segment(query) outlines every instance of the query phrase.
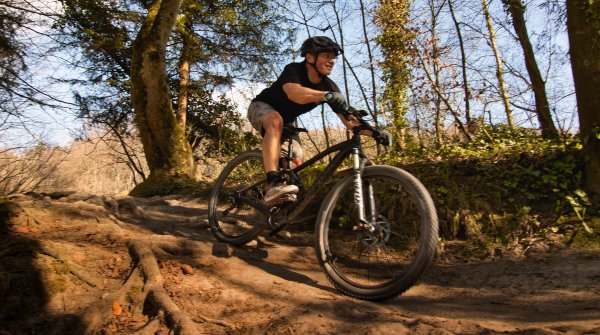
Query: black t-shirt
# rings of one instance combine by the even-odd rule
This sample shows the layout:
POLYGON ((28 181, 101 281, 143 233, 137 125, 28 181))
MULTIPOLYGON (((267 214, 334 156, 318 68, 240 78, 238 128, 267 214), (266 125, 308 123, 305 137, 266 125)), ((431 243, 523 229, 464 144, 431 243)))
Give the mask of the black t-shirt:
POLYGON ((291 63, 286 65, 282 73, 274 83, 269 87, 263 90, 253 101, 260 101, 268 104, 274 108, 282 116, 284 123, 289 123, 293 121, 299 116, 313 109, 319 105, 318 103, 298 104, 288 99, 287 95, 283 90, 283 85, 287 83, 296 83, 309 88, 322 91, 330 91, 341 92, 336 84, 326 76, 319 84, 313 84, 309 79, 305 61, 299 63, 291 63))

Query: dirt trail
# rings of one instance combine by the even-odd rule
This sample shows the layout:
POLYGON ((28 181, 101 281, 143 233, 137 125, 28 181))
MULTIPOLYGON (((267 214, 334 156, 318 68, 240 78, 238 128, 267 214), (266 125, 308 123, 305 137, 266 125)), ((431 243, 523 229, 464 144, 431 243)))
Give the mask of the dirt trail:
POLYGON ((55 199, 38 195, 14 197, 13 216, 0 227, 0 334, 68 334, 79 333, 128 334, 444 334, 600 334, 600 251, 575 252, 566 249, 519 258, 501 258, 476 262, 447 261, 444 255, 428 270, 420 283, 398 298, 384 303, 358 301, 338 294, 324 277, 315 258, 310 234, 294 233, 290 239, 265 239, 242 248, 234 248, 215 241, 207 227, 205 202, 180 197, 147 199, 117 198, 73 194, 55 199))

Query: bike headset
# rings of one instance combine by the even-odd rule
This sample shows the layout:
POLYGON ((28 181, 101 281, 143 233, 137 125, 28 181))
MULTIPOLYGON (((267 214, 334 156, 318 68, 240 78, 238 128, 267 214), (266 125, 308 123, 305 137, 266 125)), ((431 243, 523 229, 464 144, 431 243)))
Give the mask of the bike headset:
POLYGON ((343 53, 343 51, 340 46, 329 38, 325 36, 315 36, 309 38, 305 40, 300 49, 302 57, 305 57, 307 53, 311 53, 315 54, 315 59, 313 63, 306 62, 310 65, 315 69, 318 74, 320 78, 327 77, 319 71, 316 66, 316 62, 319 54, 326 52, 334 52, 336 56, 337 56, 343 53))

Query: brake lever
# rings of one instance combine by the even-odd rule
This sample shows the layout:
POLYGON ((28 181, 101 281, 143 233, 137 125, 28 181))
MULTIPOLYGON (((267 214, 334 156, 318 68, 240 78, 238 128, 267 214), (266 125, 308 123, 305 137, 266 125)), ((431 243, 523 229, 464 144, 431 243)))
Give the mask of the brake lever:
POLYGON ((378 143, 385 146, 389 146, 392 142, 382 141, 382 131, 381 131, 373 126, 367 121, 362 118, 370 114, 364 110, 358 110, 352 107, 348 107, 350 108, 344 113, 345 118, 349 120, 349 116, 353 116, 359 121, 360 125, 354 126, 352 129, 353 133, 358 134, 363 130, 367 130, 371 132, 371 135, 375 140, 378 143))

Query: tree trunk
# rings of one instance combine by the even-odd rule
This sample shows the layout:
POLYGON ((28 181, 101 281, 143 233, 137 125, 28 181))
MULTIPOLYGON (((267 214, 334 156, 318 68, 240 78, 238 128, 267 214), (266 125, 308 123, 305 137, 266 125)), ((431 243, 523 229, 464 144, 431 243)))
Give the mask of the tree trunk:
MULTIPOLYGON (((342 21, 338 11, 336 2, 335 0, 331 2, 336 19, 340 39, 338 43, 343 51, 345 48, 344 42, 345 41, 342 21)), ((344 86, 348 103, 351 103, 350 99, 349 90, 348 77, 346 65, 343 61, 342 63, 343 67, 343 74, 344 86)), ((334 38, 335 41, 335 35, 334 38)))
POLYGON ((322 125, 325 138, 326 148, 329 148, 330 146, 330 140, 328 128, 328 125, 326 121, 325 106, 323 105, 321 105, 321 113, 322 125))
POLYGON ((566 4, 567 12, 567 24, 570 47, 570 54, 576 94, 580 127, 580 134, 583 144, 583 154, 585 161, 585 186, 587 191, 600 195, 600 96, 599 92, 600 82, 600 63, 599 59, 600 51, 600 3, 583 0, 567 0, 566 4))
POLYGON ((508 124, 511 130, 515 130, 516 128, 513 117, 509 99, 505 83, 503 77, 504 72, 502 60, 499 51, 497 47, 495 33, 492 23, 491 16, 487 4, 487 0, 482 0, 482 4, 487 27, 489 34, 490 43, 495 56, 496 64, 496 75, 498 80, 499 88, 499 92, 504 106, 508 124))
POLYGON ((446 106, 448 110, 453 116, 455 120, 456 124, 458 128, 463 134, 468 142, 473 141, 473 135, 468 131, 467 127, 461 120, 457 111, 453 109, 451 102, 443 94, 439 86, 437 86, 430 73, 425 62, 421 56, 418 57, 421 63, 422 68, 425 73, 428 80, 434 90, 438 96, 446 106))
MULTIPOLYGON (((431 17, 431 26, 430 30, 431 36, 432 57, 431 62, 434 78, 434 83, 435 87, 440 87, 440 80, 439 57, 440 53, 437 41, 437 18, 439 11, 436 10, 434 1, 430 0, 429 6, 431 17)), ((441 105, 442 102, 439 94, 437 94, 434 101, 435 107, 435 119, 434 123, 435 127, 435 133, 436 143, 438 146, 442 146, 443 142, 442 110, 441 105)))
POLYGON ((136 115, 136 123, 138 127, 150 173, 150 177, 131 192, 135 195, 146 195, 153 194, 152 188, 161 184, 167 184, 177 178, 189 178, 194 176, 194 164, 191 148, 185 136, 185 131, 177 121, 173 108, 167 79, 165 55, 167 43, 181 4, 181 0, 154 0, 149 7, 148 13, 133 45, 132 53, 131 84, 132 100, 136 115))
POLYGON ((470 102, 471 95, 468 82, 467 69, 466 59, 466 55, 462 33, 460 26, 455 14, 454 10, 454 6, 452 0, 448 0, 448 4, 451 15, 457 34, 459 41, 459 47, 461 54, 461 63, 463 82, 463 87, 465 94, 465 112, 467 127, 469 131, 473 122, 471 119, 470 102))
POLYGON ((187 111, 189 91, 190 54, 190 49, 189 32, 191 32, 191 26, 188 26, 189 18, 186 17, 186 23, 184 29, 180 32, 182 37, 182 48, 179 60, 179 78, 178 101, 176 119, 180 126, 185 132, 187 120, 187 111))
POLYGON ((371 44, 369 39, 369 35, 367 30, 367 26, 366 11, 364 5, 363 0, 359 0, 360 6, 362 22, 364 41, 367 48, 367 53, 369 61, 369 69, 371 76, 372 90, 373 112, 373 120, 376 127, 379 125, 378 116, 378 112, 377 105, 378 107, 376 72, 374 67, 375 61, 372 52, 371 44))
POLYGON ((543 138, 550 138, 558 136, 558 132, 551 117, 549 105, 546 93, 545 83, 543 79, 536 61, 534 51, 529 38, 525 21, 524 14, 525 9, 521 0, 502 0, 512 17, 515 31, 524 53, 526 67, 531 81, 532 89, 534 93, 536 104, 536 110, 543 138))
POLYGON ((387 108, 382 108, 381 113, 388 112, 392 120, 389 129, 394 140, 394 147, 390 150, 403 150, 405 130, 407 123, 405 116, 408 109, 408 92, 411 73, 410 69, 414 59, 413 44, 416 37, 414 32, 410 27, 410 0, 396 0, 392 1, 380 0, 375 19, 381 30, 377 39, 383 58, 381 65, 383 69, 383 78, 386 82, 386 87, 383 94, 387 108))

